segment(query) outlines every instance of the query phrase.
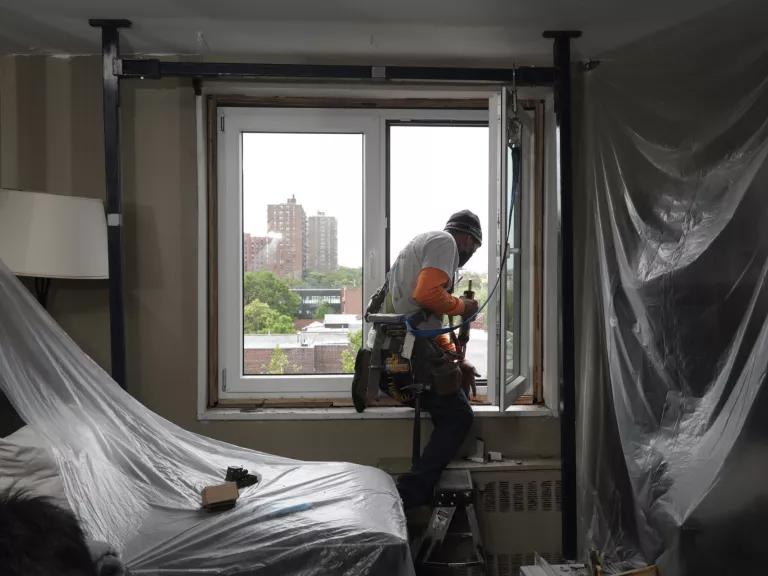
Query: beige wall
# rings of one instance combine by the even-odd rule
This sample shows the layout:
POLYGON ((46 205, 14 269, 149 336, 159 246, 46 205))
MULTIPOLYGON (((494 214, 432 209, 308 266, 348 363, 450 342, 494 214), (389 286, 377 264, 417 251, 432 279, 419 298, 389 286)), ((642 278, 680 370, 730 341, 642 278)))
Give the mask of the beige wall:
MULTIPOLYGON (((1 57, 0 62, 0 187, 104 198, 104 164, 101 116, 100 67, 97 58, 87 58, 1 57)), ((83 281, 63 280, 52 282, 49 304, 49 310, 68 333, 102 366, 109 367, 109 326, 107 281, 83 281)))
MULTIPOLYGON (((381 458, 408 457, 411 427, 408 420, 374 421, 280 421, 198 422, 196 418, 196 240, 197 220, 194 93, 188 80, 136 81, 124 81, 121 93, 126 285, 127 371, 128 391, 155 412, 190 430, 256 449, 304 459, 338 459, 374 464, 381 458)), ((99 58, 1 57, 0 62, 0 186, 104 198, 104 184, 100 64, 99 58)), ((87 353, 108 370, 110 360, 107 282, 60 282, 52 288, 50 311, 87 353)), ((521 456, 557 456, 559 431, 557 420, 536 418, 476 419, 476 435, 482 435, 490 448, 521 456)))

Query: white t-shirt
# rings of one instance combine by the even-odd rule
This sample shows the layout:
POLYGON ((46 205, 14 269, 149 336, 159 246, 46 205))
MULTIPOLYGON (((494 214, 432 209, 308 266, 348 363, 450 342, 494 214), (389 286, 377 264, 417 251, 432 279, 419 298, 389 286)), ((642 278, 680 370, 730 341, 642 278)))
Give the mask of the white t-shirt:
MULTIPOLYGON (((389 293, 390 294, 394 313, 410 315, 419 312, 421 309, 411 296, 415 288, 418 276, 423 268, 436 268, 446 273, 449 279, 448 291, 452 290, 459 264, 459 257, 457 248, 454 238, 446 231, 435 231, 419 234, 408 243, 399 254, 389 273, 389 293)), ((441 316, 431 314, 426 321, 417 326, 424 329, 440 328, 441 324, 441 316)))

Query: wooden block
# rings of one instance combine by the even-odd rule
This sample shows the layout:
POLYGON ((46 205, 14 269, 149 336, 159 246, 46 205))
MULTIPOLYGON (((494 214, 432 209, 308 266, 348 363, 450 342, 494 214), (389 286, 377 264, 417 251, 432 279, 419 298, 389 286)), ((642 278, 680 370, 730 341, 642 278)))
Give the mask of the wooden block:
POLYGON ((274 408, 331 408, 333 404, 333 399, 311 398, 271 398, 269 399, 265 399, 263 406, 265 409, 274 408))
POLYGON ((239 497, 239 491, 235 482, 227 482, 222 484, 207 486, 202 490, 202 504, 205 509, 210 510, 222 510, 232 508, 239 497))
POLYGON ((337 408, 346 408, 353 407, 353 403, 351 399, 333 399, 332 406, 332 407, 337 408))
POLYGON ((234 399, 220 399, 218 403, 218 407, 227 408, 235 408, 254 409, 263 406, 265 400, 257 399, 250 400, 234 399))

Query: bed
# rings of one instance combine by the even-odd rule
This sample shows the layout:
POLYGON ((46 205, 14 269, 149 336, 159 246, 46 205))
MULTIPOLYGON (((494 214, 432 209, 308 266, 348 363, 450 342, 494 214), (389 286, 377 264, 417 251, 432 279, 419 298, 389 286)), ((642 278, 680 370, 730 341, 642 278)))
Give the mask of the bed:
POLYGON ((67 336, 0 261, 0 392, 0 413, 6 426, 27 425, 0 441, 0 467, 16 457, 17 471, 43 470, 42 476, 54 485, 32 489, 55 492, 48 495, 74 510, 89 537, 117 547, 132 574, 314 575, 325 574, 413 575, 405 519, 394 483, 386 473, 375 468, 340 462, 304 462, 249 450, 188 432, 148 410, 124 391, 67 336), (200 490, 207 485, 221 483, 228 466, 242 466, 259 475, 258 484, 242 489, 235 509, 212 513, 200 509, 200 490), (38 460, 25 463, 21 453, 38 460), (29 445, 14 452, 14 443, 29 445))

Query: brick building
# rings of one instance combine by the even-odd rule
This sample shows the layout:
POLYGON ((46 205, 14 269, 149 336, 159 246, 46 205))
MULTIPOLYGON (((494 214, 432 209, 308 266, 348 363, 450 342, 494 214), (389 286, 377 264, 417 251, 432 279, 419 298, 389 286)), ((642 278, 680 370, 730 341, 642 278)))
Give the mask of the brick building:
POLYGON ((243 236, 243 268, 245 272, 252 272, 264 270, 273 270, 275 263, 275 250, 276 246, 275 239, 264 236, 255 236, 245 233, 243 236))
POLYGON ((308 248, 307 265, 307 270, 316 271, 325 273, 337 270, 338 266, 338 254, 337 221, 335 217, 326 215, 322 211, 317 214, 308 218, 307 241, 308 248))
POLYGON ((274 241, 276 242, 275 259, 273 270, 276 275, 286 278, 301 279, 306 266, 307 249, 306 226, 306 216, 302 206, 296 202, 295 195, 282 204, 268 204, 268 230, 270 234, 275 236, 274 241))

